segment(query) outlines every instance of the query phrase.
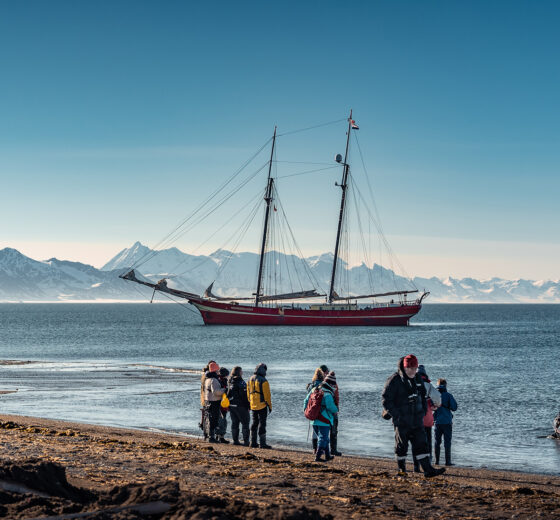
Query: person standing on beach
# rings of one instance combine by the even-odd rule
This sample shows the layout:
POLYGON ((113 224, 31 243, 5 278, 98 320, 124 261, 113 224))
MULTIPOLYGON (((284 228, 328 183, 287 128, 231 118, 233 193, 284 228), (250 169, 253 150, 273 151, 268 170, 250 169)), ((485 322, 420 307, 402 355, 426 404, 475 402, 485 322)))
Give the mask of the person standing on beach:
MULTIPOLYGON (((332 426, 330 432, 330 440, 331 454, 333 455, 340 456, 343 454, 337 450, 338 426, 338 412, 334 417, 332 426)), ((339 408, 340 398, 338 385, 335 385, 335 389, 334 398, 337 408, 339 408)), ((323 364, 319 368, 323 373, 325 377, 329 374, 330 370, 327 366, 323 364)))
POLYGON ((205 413, 209 416, 206 422, 208 430, 206 434, 208 441, 214 443, 219 442, 216 438, 216 431, 219 421, 221 400, 225 390, 221 385, 218 378, 218 372, 220 368, 216 362, 209 363, 209 365, 204 384, 205 413))
POLYGON ((250 379, 247 388, 247 393, 250 405, 252 415, 251 434, 251 439, 250 446, 254 448, 259 447, 257 443, 257 432, 259 437, 260 448, 267 449, 272 448, 266 442, 266 427, 267 415, 272 412, 271 396, 269 384, 266 378, 267 367, 265 363, 260 363, 256 368, 254 374, 250 379))
POLYGON ((340 408, 340 402, 339 389, 336 380, 335 371, 330 371, 326 376, 324 382, 328 384, 333 390, 333 397, 337 412, 333 414, 333 420, 330 431, 330 454, 334 456, 342 456, 341 452, 337 450, 338 426, 338 412, 340 408))
POLYGON ((237 366, 232 369, 231 375, 228 381, 227 394, 230 404, 231 427, 233 443, 235 445, 240 445, 239 438, 239 425, 241 424, 242 428, 243 442, 243 446, 249 446, 249 422, 250 424, 249 402, 247 394, 247 386, 242 376, 242 368, 237 366))
POLYGON ((560 411, 554 420, 553 425, 554 431, 552 435, 553 439, 554 438, 560 439, 560 411))
MULTIPOLYGON (((224 408, 221 404, 217 430, 216 431, 217 439, 220 443, 229 444, 229 440, 225 439, 225 435, 227 431, 227 413, 229 408, 224 408)), ((222 388, 224 389, 224 393, 228 392, 227 391, 227 387, 229 372, 225 367, 220 367, 218 374, 218 379, 222 388)))
POLYGON ((457 403, 452 394, 447 391, 447 381, 444 379, 438 379, 437 384, 437 388, 441 395, 441 406, 434 412, 435 432, 435 454, 436 464, 439 465, 442 436, 444 440, 445 456, 445 466, 452 466, 451 457, 452 423, 453 416, 452 412, 457 410, 457 403))
POLYGON ((423 422, 427 409, 426 392, 423 382, 418 373, 418 360, 414 355, 410 354, 399 359, 396 372, 387 379, 382 395, 382 406, 390 415, 393 422, 395 434, 395 452, 398 466, 399 474, 406 474, 406 459, 409 441, 411 442, 413 454, 423 469, 425 477, 432 477, 445 473, 445 468, 436 469, 431 465, 423 422))
POLYGON ((205 392, 204 385, 209 367, 210 364, 216 362, 214 360, 210 360, 206 366, 202 369, 201 384, 200 391, 201 421, 199 425, 203 432, 204 438, 206 441, 208 428, 207 424, 208 418, 206 413, 206 409, 205 392))
MULTIPOLYGON (((322 368, 317 368, 315 371, 311 382, 307 384, 306 389, 308 394, 312 389, 318 386, 323 382, 325 375, 322 368)), ((312 437, 312 442, 313 452, 316 454, 318 445, 318 439, 317 434, 315 430, 313 430, 312 437)))
MULTIPOLYGON (((432 385, 424 366, 425 365, 419 365, 418 370, 418 374, 423 381, 426 392, 427 406, 428 407, 423 422, 426 435, 426 439, 429 450, 430 458, 430 462, 432 459, 432 429, 434 422, 434 411, 441 403, 441 397, 436 388, 432 385)), ((416 458, 413 455, 414 468, 414 472, 420 472, 419 464, 416 458)))
POLYGON ((318 439, 318 446, 315 455, 315 462, 325 462, 333 459, 334 457, 330 455, 329 442, 330 431, 334 417, 338 410, 334 400, 334 388, 329 384, 328 379, 332 382, 333 378, 335 383, 334 373, 330 372, 323 382, 317 386, 313 387, 307 395, 304 401, 304 410, 305 414, 312 422, 313 430, 318 439), (324 452, 325 458, 320 458, 324 452), (312 413, 315 409, 316 413, 312 413))

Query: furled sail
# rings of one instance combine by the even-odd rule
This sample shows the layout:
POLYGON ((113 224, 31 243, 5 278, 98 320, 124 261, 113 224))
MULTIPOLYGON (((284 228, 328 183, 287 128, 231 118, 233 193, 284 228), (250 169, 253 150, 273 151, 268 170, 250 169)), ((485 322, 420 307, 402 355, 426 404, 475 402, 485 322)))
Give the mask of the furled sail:
POLYGON ((394 291, 390 292, 380 293, 365 295, 351 296, 341 297, 335 293, 337 295, 332 300, 340 300, 361 299, 388 296, 415 293, 419 292, 417 289, 415 290, 394 291))
POLYGON ((200 296, 193 293, 182 291, 168 287, 167 282, 165 278, 157 282, 156 284, 148 282, 143 281, 137 278, 135 273, 133 269, 125 274, 119 275, 120 278, 127 280, 150 287, 156 290, 163 292, 182 298, 189 300, 194 299, 200 299, 200 296))

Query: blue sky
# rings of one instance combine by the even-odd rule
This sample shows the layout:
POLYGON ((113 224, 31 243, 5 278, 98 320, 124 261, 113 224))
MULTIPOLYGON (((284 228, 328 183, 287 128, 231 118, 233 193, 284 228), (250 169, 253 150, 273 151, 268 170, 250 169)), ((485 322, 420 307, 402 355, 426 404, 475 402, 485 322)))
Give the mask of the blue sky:
MULTIPOLYGON (((386 234, 409 275, 559 278, 560 233, 559 229, 560 89, 560 8, 556 2, 324 2, 220 2, 192 4, 185 2, 36 2, 0 3, 0 188, 0 247, 10 246, 41 260, 54 256, 98 265, 137 240, 152 246, 269 138, 275 124, 281 132, 344 118, 351 107, 360 126, 359 137, 386 234)), ((312 254, 332 248, 338 174, 332 170, 302 178, 282 192, 294 231, 304 251, 312 254)), ((278 159, 329 162, 344 146, 344 123, 279 140, 278 159)), ((185 251, 201 240, 203 231, 176 244, 185 251)))

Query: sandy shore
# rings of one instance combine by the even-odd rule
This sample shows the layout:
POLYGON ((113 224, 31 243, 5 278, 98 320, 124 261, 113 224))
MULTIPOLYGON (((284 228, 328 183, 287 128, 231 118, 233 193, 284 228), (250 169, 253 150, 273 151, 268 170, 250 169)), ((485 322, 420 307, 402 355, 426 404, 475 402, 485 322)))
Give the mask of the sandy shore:
POLYGON ((123 518, 209 519, 228 518, 274 519, 423 518, 533 518, 560 519, 560 477, 512 472, 494 471, 451 467, 445 476, 429 480, 420 475, 411 473, 406 477, 396 477, 394 460, 342 456, 326 464, 313 463, 311 454, 283 449, 265 450, 205 443, 195 438, 18 416, 0 415, 0 518, 123 518))

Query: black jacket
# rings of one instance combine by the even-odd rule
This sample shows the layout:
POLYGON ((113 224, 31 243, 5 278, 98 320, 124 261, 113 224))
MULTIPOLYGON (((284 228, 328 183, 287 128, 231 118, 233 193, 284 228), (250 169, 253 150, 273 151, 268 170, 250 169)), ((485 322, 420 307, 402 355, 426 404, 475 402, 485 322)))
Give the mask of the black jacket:
POLYGON ((230 401, 230 406, 239 407, 249 409, 249 401, 247 395, 247 389, 246 382, 242 378, 238 376, 233 376, 228 381, 227 392, 227 396, 230 401))
POLYGON ((423 420, 427 410, 426 393, 422 379, 417 373, 414 379, 409 379, 404 370, 403 362, 404 358, 400 358, 398 365, 398 370, 391 376, 387 380, 382 395, 382 407, 389 412, 395 426, 412 428, 423 427, 423 420))

